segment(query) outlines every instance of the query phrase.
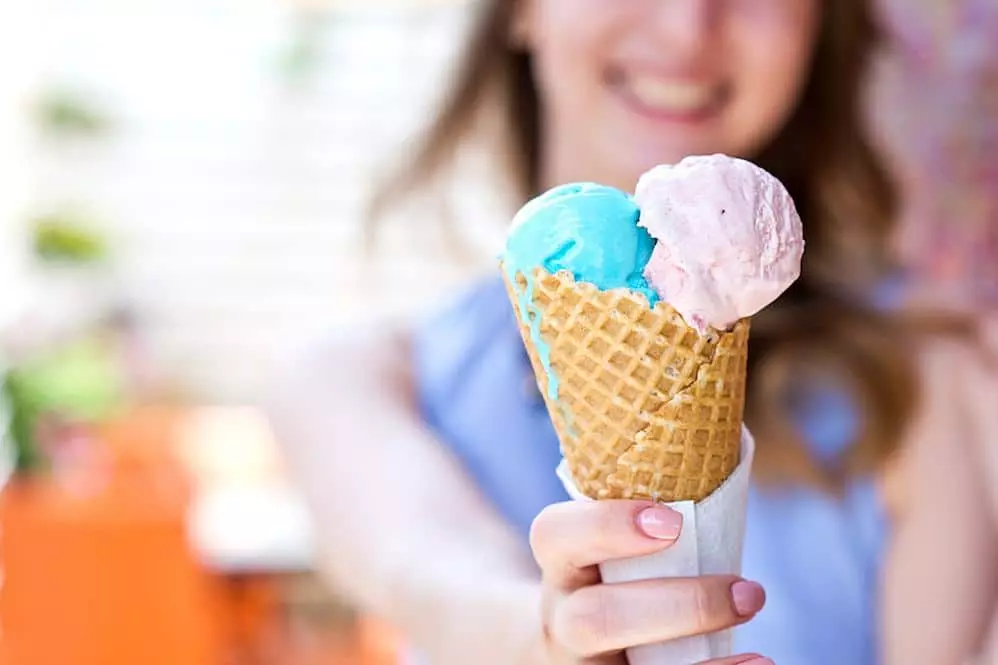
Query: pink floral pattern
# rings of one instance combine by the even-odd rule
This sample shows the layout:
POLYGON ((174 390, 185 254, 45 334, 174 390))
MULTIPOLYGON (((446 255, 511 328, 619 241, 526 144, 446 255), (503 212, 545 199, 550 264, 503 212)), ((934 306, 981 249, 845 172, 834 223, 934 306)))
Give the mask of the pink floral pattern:
POLYGON ((874 122, 896 164, 908 201, 900 240, 902 253, 916 276, 961 296, 998 303, 998 3, 993 0, 881 0, 884 23, 893 39, 893 50, 886 58, 872 98, 874 122))

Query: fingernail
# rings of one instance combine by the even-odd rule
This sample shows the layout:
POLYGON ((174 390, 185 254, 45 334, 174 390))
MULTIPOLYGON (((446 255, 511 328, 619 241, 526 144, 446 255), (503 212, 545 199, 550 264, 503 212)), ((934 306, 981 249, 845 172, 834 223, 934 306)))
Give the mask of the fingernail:
POLYGON ((763 606, 765 602, 765 592, 762 586, 757 583, 743 580, 734 583, 731 587, 731 592, 733 604, 737 614, 744 617, 756 614, 763 606))
POLYGON ((682 514, 665 506, 652 506, 642 510, 638 513, 636 521, 639 528, 644 534, 652 538, 663 540, 676 540, 679 536, 682 525, 682 514))
POLYGON ((735 661, 732 665, 774 665, 770 659, 754 654, 744 655, 742 660, 735 661))

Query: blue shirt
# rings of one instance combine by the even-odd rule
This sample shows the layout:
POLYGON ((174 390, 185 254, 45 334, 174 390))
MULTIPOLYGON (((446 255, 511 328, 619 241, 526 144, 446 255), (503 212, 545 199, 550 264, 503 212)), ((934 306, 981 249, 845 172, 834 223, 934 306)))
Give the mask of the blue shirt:
MULTIPOLYGON (((836 498, 806 487, 753 488, 749 500, 743 576, 761 582, 767 590, 767 605, 757 617, 736 631, 736 650, 762 652, 781 665, 872 665, 877 662, 875 634, 877 574, 885 531, 884 518, 871 480, 859 480, 836 498)), ((526 541, 531 521, 545 506, 568 498, 554 471, 560 459, 559 443, 535 383, 510 303, 499 278, 478 285, 462 299, 420 327, 415 335, 414 356, 418 397, 424 419, 463 464, 483 492, 526 541)), ((841 394, 827 392, 814 394, 801 413, 801 423, 818 459, 834 459, 851 440, 856 428, 856 408, 841 394)))

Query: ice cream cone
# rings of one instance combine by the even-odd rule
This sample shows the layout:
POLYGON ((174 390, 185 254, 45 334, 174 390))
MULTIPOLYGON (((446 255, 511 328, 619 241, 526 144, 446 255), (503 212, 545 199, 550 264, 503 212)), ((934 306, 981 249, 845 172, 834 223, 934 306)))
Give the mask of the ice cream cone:
POLYGON ((564 457, 578 489, 592 499, 645 498, 660 501, 700 501, 719 487, 739 463, 749 325, 748 319, 739 320, 729 332, 710 330, 701 335, 664 301, 650 308, 643 296, 627 289, 601 290, 587 283, 577 283, 567 271, 551 274, 539 268, 532 275, 516 274, 512 283, 507 275, 506 284, 537 379, 559 438, 564 457))

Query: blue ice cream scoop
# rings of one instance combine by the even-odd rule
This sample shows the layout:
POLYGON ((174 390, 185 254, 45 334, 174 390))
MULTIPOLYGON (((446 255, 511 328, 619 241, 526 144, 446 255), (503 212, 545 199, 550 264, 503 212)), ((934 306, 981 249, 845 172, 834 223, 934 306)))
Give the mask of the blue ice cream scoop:
POLYGON ((550 366, 550 349, 540 336, 541 314, 533 304, 535 270, 539 267, 552 274, 565 270, 571 273, 575 281, 593 284, 601 290, 627 288, 646 297, 651 307, 659 300, 658 295, 642 275, 656 243, 645 229, 638 226, 639 208, 630 195, 612 187, 590 183, 574 183, 554 188, 527 203, 515 216, 510 229, 502 258, 503 268, 511 285, 517 284, 516 275, 521 273, 526 281, 525 288, 516 288, 520 320, 528 323, 533 344, 548 376, 548 392, 551 397, 557 397, 558 381, 550 366))
POLYGON ((562 270, 570 271, 577 282, 591 283, 602 290, 626 287, 645 295, 652 306, 659 297, 642 276, 655 242, 645 229, 638 226, 639 208, 630 195, 612 187, 590 183, 576 183, 556 187, 530 201, 514 217, 503 254, 503 264, 511 283, 519 272, 528 278, 539 267, 552 274, 562 270))

